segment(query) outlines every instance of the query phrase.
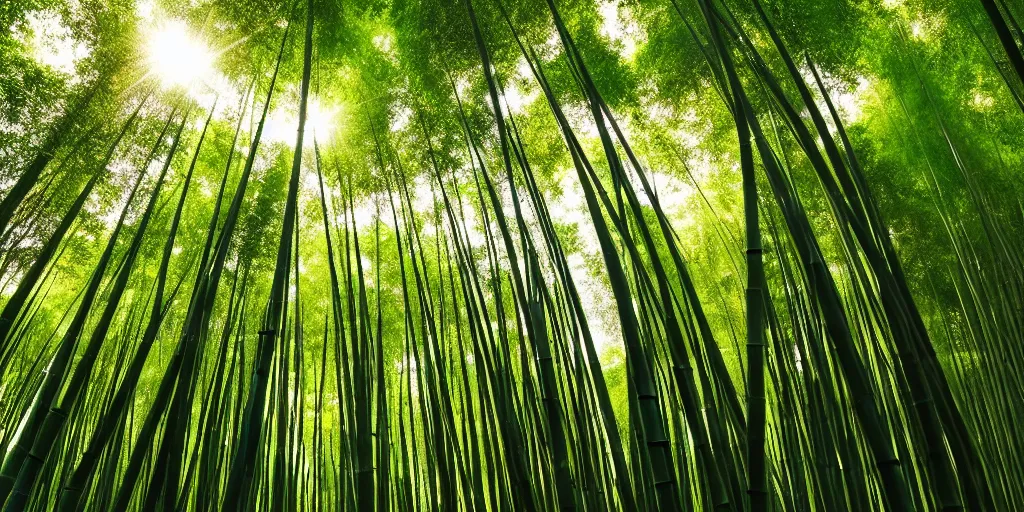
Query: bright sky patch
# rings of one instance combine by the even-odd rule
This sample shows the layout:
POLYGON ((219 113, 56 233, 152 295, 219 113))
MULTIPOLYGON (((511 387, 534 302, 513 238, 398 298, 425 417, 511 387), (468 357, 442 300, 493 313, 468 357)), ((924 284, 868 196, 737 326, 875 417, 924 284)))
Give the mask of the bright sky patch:
POLYGON ((151 72, 157 76, 164 87, 169 88, 179 87, 192 88, 205 82, 214 76, 213 62, 214 56, 207 46, 190 32, 183 22, 176 20, 162 22, 150 35, 147 47, 148 62, 151 72))

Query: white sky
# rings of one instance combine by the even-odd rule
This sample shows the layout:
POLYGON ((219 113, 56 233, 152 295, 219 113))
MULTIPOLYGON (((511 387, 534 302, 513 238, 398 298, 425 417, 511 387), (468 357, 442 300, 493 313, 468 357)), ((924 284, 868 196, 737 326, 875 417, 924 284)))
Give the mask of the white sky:
POLYGON ((76 40, 68 27, 63 24, 59 15, 56 12, 45 10, 28 13, 24 26, 17 26, 10 28, 16 37, 30 48, 36 61, 55 70, 72 76, 72 80, 76 80, 76 66, 78 62, 91 54, 91 50, 84 42, 76 40))
MULTIPOLYGON (((298 96, 296 88, 292 86, 291 97, 295 98, 294 102, 280 102, 269 112, 265 123, 261 141, 267 143, 281 142, 290 146, 295 145, 298 128, 298 96)), ((308 100, 307 107, 307 118, 304 133, 304 147, 312 150, 314 135, 322 150, 333 136, 340 121, 341 108, 336 105, 321 104, 318 98, 313 97, 308 100)))
POLYGON ((613 0, 599 4, 599 11, 602 21, 600 33, 611 40, 616 51, 627 61, 631 61, 635 55, 638 45, 646 41, 646 37, 628 9, 622 6, 617 1, 613 0))

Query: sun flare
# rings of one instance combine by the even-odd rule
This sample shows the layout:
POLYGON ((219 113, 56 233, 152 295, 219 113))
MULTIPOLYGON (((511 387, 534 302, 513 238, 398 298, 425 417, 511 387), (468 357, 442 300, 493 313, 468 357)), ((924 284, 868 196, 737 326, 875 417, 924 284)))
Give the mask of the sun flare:
POLYGON ((307 121, 306 134, 310 136, 315 136, 319 141, 324 142, 328 141, 331 137, 336 127, 337 117, 340 109, 336 106, 323 104, 319 101, 313 98, 308 104, 307 109, 307 121))
POLYGON ((189 31, 183 22, 176 20, 164 22, 150 36, 148 48, 148 62, 151 70, 160 80, 165 87, 192 87, 205 82, 213 76, 213 55, 209 49, 189 31))

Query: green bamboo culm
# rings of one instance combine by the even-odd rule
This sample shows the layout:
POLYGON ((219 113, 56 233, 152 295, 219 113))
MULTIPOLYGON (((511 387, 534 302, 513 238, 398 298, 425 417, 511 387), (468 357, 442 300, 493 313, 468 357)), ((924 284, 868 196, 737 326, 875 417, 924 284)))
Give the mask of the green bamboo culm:
POLYGON ((276 348, 275 340, 281 335, 285 325, 284 317, 287 312, 285 294, 290 269, 297 204, 298 183, 302 157, 312 59, 312 50, 314 15, 312 0, 305 5, 307 10, 303 57, 303 69, 298 118, 299 124, 281 236, 274 279, 263 327, 259 334, 260 343, 253 369, 252 386, 246 404, 242 428, 231 466, 230 477, 224 491, 223 507, 243 509, 247 501, 256 455, 256 449, 262 429, 264 408, 269 385, 270 370, 276 348))
POLYGON ((765 444, 766 416, 763 301, 766 294, 763 265, 761 236, 759 223, 757 183, 754 167, 754 158, 745 94, 732 62, 730 51, 724 44, 718 26, 719 21, 712 12, 711 3, 705 2, 703 9, 712 39, 717 50, 727 77, 728 89, 732 91, 731 103, 738 136, 742 179, 746 256, 746 286, 745 290, 747 371, 746 395, 747 399, 747 494, 749 502, 747 506, 750 511, 766 511, 769 503, 765 459, 765 444))

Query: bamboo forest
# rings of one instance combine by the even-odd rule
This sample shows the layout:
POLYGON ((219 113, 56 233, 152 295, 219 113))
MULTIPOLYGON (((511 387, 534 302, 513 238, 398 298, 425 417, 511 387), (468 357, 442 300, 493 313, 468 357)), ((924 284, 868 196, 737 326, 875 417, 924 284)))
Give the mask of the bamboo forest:
POLYGON ((1024 510, 1024 7, 1020 0, 5 0, 0 5, 0 501, 3 512, 154 511, 1016 511, 1024 510))

